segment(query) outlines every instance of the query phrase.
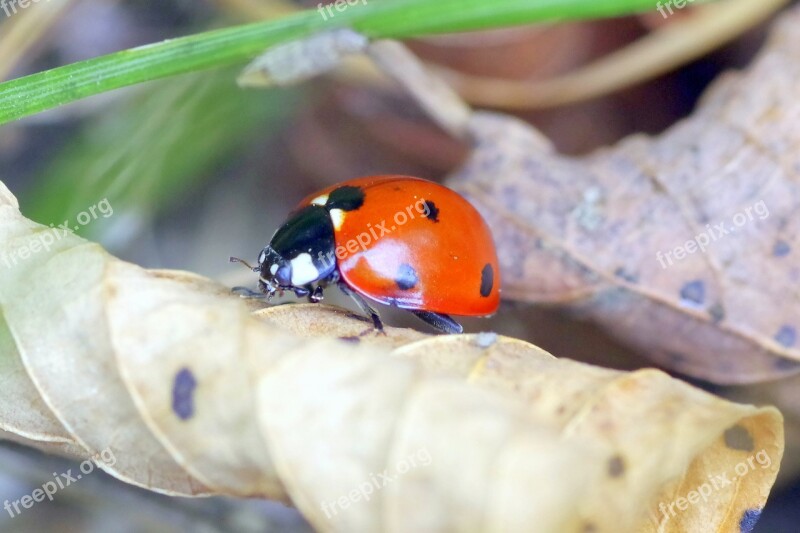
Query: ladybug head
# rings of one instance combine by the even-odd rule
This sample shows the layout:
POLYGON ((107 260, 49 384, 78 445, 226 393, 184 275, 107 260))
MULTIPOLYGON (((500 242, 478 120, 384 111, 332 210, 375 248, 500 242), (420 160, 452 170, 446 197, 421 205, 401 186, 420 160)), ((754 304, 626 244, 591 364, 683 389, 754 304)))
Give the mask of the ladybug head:
MULTIPOLYGON (((334 255, 335 241, 333 224, 327 210, 320 206, 308 206, 293 213, 275 233, 267 246, 263 248, 258 258, 258 265, 250 268, 259 275, 258 288, 270 298, 277 292, 281 294, 286 290, 293 291, 298 295, 308 294, 312 284, 326 280, 336 271, 336 262, 330 259, 334 255)), ((232 261, 246 263, 238 258, 231 258, 232 261)))
POLYGON ((258 260, 258 266, 252 269, 260 274, 259 285, 262 291, 272 296, 278 289, 288 289, 292 288, 292 267, 291 262, 282 256, 269 245, 260 252, 258 260))

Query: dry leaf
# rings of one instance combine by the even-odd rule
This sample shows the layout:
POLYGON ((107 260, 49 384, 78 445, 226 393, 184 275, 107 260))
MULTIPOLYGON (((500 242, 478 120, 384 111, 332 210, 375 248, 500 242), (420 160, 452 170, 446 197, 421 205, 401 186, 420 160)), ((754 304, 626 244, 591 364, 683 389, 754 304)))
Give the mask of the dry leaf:
MULTIPOLYGON (((150 271, 117 260, 96 245, 61 230, 42 227, 22 217, 13 195, 0 183, 0 310, 0 350, 5 402, 0 410, 0 435, 61 454, 89 456, 110 448, 118 461, 104 468, 124 481, 169 494, 255 496, 290 501, 321 531, 427 531, 450 530, 525 531, 748 531, 754 524, 776 477, 783 451, 783 422, 777 410, 725 402, 652 369, 627 374, 556 358, 527 343, 490 334, 441 337, 389 328, 386 336, 361 335, 368 325, 360 318, 326 306, 290 305, 255 311, 218 284, 189 273, 150 271)), ((480 207, 494 227, 502 258, 507 295, 525 301, 563 303, 587 314, 664 365, 720 383, 756 381, 797 372, 792 303, 770 306, 799 275, 789 262, 796 243, 792 214, 797 202, 794 120, 799 76, 791 27, 800 17, 795 8, 750 72, 720 83, 695 116, 656 139, 635 138, 584 159, 561 158, 531 127, 501 115, 471 114, 453 100, 447 117, 428 99, 426 107, 456 133, 460 123, 477 143, 471 159, 450 181, 480 207), (726 235, 662 269, 662 255, 720 223, 735 223, 737 215, 748 216, 735 235, 726 235)))
POLYGON ((368 324, 346 312, 319 305, 285 305, 255 311, 220 285, 190 273, 145 270, 114 258, 97 246, 69 233, 25 259, 20 256, 51 229, 33 223, 20 215, 13 197, 0 183, 0 254, 19 258, 0 276, 0 302, 10 335, 1 338, 3 364, 15 370, 7 378, 21 396, 5 397, 11 406, 33 412, 25 417, 8 407, 0 412, 3 430, 49 449, 55 436, 65 439, 56 450, 70 454, 69 442, 79 443, 85 457, 109 447, 118 460, 108 471, 119 478, 157 491, 185 495, 215 493, 291 500, 319 531, 609 531, 681 531, 704 530, 712 523, 719 531, 740 531, 759 515, 777 473, 783 451, 782 418, 775 409, 729 403, 651 369, 627 374, 555 358, 528 343, 491 334, 434 336, 388 327, 387 335, 361 334, 368 324), (721 476, 732 483, 711 487, 710 480, 721 476))
POLYGON ((800 32, 800 7, 785 14, 760 56, 746 72, 727 76, 716 83, 694 115, 656 138, 637 136, 583 158, 563 158, 531 126, 507 116, 476 113, 464 125, 476 146, 468 162, 448 180, 448 184, 468 197, 483 213, 495 234, 504 282, 504 297, 524 301, 565 305, 595 321, 666 368, 717 383, 752 383, 798 373, 800 299, 795 288, 800 274, 794 258, 800 248, 797 208, 800 204, 800 105, 797 97, 800 92, 800 32))
MULTIPOLYGON (((104 298, 102 280, 107 274, 109 255, 97 245, 86 241, 65 230, 40 226, 21 216, 10 193, 3 187, 0 196, 0 241, 2 245, 3 269, 0 278, 0 301, 7 326, 20 359, 3 364, 18 371, 3 378, 15 380, 15 387, 24 392, 24 396, 6 398, 8 405, 20 407, 43 400, 51 411, 48 423, 53 426, 53 416, 61 427, 45 429, 47 433, 64 440, 72 439, 92 457, 109 448, 117 459, 112 467, 100 463, 111 474, 127 482, 168 493, 190 495, 206 492, 205 488, 186 474, 147 429, 121 379, 114 360, 102 302, 104 298), (34 386, 42 400, 32 398, 34 386), (131 454, 129 450, 137 450, 138 456, 131 454), (54 255, 60 261, 50 261, 54 255)), ((35 440, 54 441, 31 432, 23 433, 6 424, 4 430, 17 432, 35 440)))

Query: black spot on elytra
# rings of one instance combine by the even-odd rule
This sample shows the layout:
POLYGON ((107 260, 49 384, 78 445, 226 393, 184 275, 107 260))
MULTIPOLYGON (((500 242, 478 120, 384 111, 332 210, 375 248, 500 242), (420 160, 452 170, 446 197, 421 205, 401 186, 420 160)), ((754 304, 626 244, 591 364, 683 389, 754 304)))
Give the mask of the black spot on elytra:
POLYGON ((365 196, 363 189, 361 187, 349 186, 342 186, 332 191, 329 195, 325 206, 327 210, 335 209, 339 209, 343 211, 351 211, 359 209, 363 205, 365 196))
POLYGON ((787 256, 791 252, 791 248, 789 244, 783 240, 779 240, 775 242, 773 249, 773 255, 776 257, 783 257, 787 256))
POLYGON ((692 304, 699 305, 703 305, 705 298, 705 283, 701 280, 695 280, 685 284, 680 291, 680 295, 681 299, 692 304))
POLYGON ((434 222, 439 222, 438 218, 439 214, 439 210, 436 206, 434 202, 427 200, 424 201, 425 208, 426 218, 434 222))
POLYGON ((796 370, 800 367, 800 363, 786 358, 780 357, 775 361, 774 366, 777 370, 788 371, 796 370))
POLYGON ((609 459, 608 466, 608 472, 609 476, 615 478, 619 477, 623 475, 625 471, 625 464, 623 459, 620 455, 616 455, 609 459))
POLYGON ((197 382, 190 369, 183 367, 175 376, 172 389, 172 408, 174 413, 182 420, 187 420, 193 416, 194 410, 193 394, 197 384, 197 382))
POLYGON ((787 325, 783 325, 775 335, 774 338, 776 342, 787 348, 789 348, 795 345, 797 338, 797 333, 795 328, 791 326, 787 325))
POLYGON ((491 293, 493 288, 494 278, 494 273, 492 265, 487 263, 483 268, 481 274, 480 296, 484 297, 488 297, 491 293))
POLYGON ((754 451, 754 442, 751 435, 747 429, 740 425, 736 425, 724 431, 724 440, 727 447, 733 449, 748 452, 754 451))
POLYGON ((415 287, 419 280, 418 276, 414 268, 407 264, 402 264, 399 268, 395 280, 397 286, 402 290, 409 290, 415 287))
POLYGON ((709 308, 709 313, 711 317, 714 324, 717 324, 723 320, 725 316, 725 312, 724 308, 721 304, 717 303, 709 308))
POLYGON ((739 527, 740 533, 752 533, 760 517, 761 513, 761 509, 749 509, 744 511, 739 523, 739 527))

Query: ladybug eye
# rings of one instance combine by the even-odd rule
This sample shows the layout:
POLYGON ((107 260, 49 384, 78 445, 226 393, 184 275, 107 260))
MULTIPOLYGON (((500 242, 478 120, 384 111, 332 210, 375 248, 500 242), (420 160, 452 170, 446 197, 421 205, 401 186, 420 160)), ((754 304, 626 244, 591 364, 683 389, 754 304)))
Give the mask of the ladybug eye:
POLYGON ((258 258, 258 263, 264 263, 265 259, 266 261, 266 255, 267 257, 266 251, 262 250, 258 258))

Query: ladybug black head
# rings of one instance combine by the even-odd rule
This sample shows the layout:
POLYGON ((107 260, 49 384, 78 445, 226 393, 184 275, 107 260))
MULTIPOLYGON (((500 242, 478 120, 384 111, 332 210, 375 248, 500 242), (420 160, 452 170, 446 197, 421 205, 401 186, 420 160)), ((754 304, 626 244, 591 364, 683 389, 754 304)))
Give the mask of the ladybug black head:
POLYGON ((265 292, 271 295, 277 290, 282 288, 286 289, 292 287, 292 269, 291 262, 282 256, 269 246, 268 246, 261 251, 258 260, 258 266, 254 270, 260 273, 259 287, 265 292))

